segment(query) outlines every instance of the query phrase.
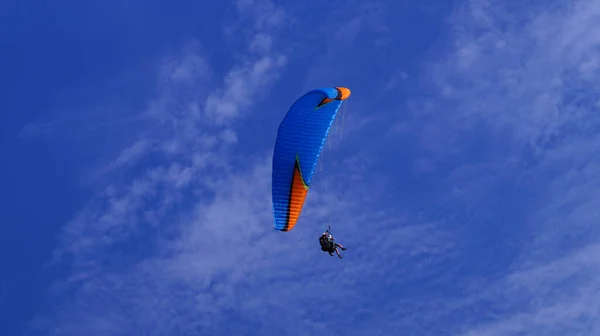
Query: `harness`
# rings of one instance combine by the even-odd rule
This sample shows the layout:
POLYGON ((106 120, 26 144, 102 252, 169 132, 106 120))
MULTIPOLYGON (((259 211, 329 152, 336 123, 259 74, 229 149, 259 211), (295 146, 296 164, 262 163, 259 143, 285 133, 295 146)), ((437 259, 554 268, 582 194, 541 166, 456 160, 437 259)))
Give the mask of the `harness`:
MULTIPOLYGON (((327 235, 325 236, 321 235, 319 238, 319 242, 321 246, 321 250, 324 251, 330 252, 333 250, 334 246, 334 242, 329 240, 327 235)), ((332 237, 330 229, 330 226, 326 232, 332 237)))

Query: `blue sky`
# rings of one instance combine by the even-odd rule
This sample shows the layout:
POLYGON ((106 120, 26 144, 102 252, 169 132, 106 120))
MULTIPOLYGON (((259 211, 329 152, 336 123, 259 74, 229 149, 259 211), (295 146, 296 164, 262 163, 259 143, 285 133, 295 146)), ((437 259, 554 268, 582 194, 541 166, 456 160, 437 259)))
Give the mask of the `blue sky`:
POLYGON ((49 2, 3 2, 1 8, 0 64, 0 119, 1 181, 0 326, 2 335, 321 335, 450 335, 473 336, 520 335, 600 335, 599 192, 600 181, 598 60, 600 0, 502 2, 483 0, 443 1, 306 1, 286 4, 267 0, 240 0, 228 2, 63 1, 59 7, 49 2), (274 232, 271 212, 270 162, 278 125, 293 101, 312 88, 343 85, 353 91, 344 111, 337 119, 323 152, 301 220, 290 233, 274 232), (341 261, 320 251, 317 238, 330 222, 337 239, 349 248, 341 261))

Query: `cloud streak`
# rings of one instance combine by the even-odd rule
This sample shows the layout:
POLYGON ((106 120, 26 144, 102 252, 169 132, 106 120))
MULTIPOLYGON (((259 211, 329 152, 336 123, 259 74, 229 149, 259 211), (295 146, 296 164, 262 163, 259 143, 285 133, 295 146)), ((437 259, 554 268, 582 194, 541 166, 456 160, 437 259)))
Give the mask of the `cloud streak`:
POLYGON ((577 334, 594 335, 598 329, 598 270, 594 261, 598 246, 597 213, 592 204, 597 204, 600 195, 596 191, 600 165, 595 155, 598 138, 597 100, 599 96, 596 74, 600 68, 595 60, 598 46, 595 19, 600 12, 600 2, 584 0, 567 5, 559 2, 544 3, 544 10, 533 4, 521 4, 513 8, 483 0, 467 1, 456 13, 451 21, 454 33, 448 56, 431 62, 427 86, 434 98, 417 104, 413 116, 421 135, 421 142, 436 171, 441 172, 450 167, 453 172, 448 182, 455 185, 460 194, 444 193, 439 202, 460 195, 455 204, 476 209, 468 217, 486 220, 487 230, 497 233, 486 249, 500 248, 511 257, 504 262, 497 254, 489 263, 498 264, 500 277, 496 279, 481 273, 482 282, 471 289, 473 294, 462 302, 460 312, 475 309, 481 311, 474 319, 457 327, 467 335, 504 335, 533 334, 556 335, 577 334), (471 142, 475 133, 479 138, 477 146, 471 142), (468 172, 468 179, 460 178, 461 172, 468 172), (485 216, 487 210, 496 217, 485 216))

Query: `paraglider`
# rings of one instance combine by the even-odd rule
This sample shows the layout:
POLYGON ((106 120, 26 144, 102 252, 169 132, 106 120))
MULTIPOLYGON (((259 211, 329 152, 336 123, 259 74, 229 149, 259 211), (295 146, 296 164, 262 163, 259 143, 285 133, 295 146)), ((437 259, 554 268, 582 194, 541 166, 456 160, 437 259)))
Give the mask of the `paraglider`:
POLYGON ((320 155, 334 120, 342 104, 350 95, 350 89, 343 87, 330 87, 311 90, 294 102, 279 127, 272 160, 272 196, 274 223, 275 230, 288 232, 293 229, 301 214, 304 203, 311 185, 312 178, 320 155))
POLYGON ((343 252, 347 249, 340 244, 335 242, 334 243, 334 238, 331 232, 330 228, 327 229, 319 238, 319 242, 321 247, 321 251, 328 252, 330 256, 333 256, 334 251, 340 259, 342 256, 339 252, 338 248, 342 249, 343 252))

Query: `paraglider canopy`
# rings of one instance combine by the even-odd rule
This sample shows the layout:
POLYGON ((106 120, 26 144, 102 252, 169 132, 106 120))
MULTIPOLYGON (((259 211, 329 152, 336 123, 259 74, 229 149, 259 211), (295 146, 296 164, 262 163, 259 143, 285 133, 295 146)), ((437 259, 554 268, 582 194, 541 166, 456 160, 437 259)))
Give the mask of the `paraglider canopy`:
POLYGON ((281 231, 289 231, 296 225, 310 187, 314 171, 326 139, 336 116, 342 104, 351 94, 349 89, 342 87, 313 89, 301 97, 294 103, 279 126, 273 157, 272 176, 272 195, 274 222, 275 229, 281 231))

